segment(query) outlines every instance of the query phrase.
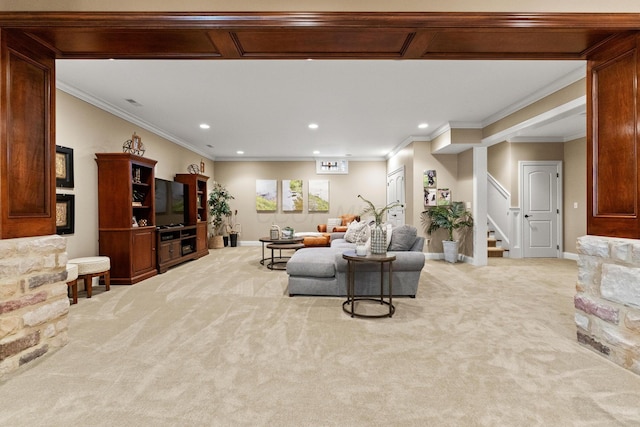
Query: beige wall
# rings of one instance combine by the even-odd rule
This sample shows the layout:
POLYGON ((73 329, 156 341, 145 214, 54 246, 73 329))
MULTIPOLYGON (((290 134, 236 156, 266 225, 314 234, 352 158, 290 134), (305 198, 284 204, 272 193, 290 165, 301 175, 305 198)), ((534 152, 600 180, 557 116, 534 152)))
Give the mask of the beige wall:
POLYGON ((566 104, 586 95, 586 79, 583 78, 519 110, 487 126, 483 130, 483 136, 488 137, 510 128, 559 106, 566 104))
MULTIPOLYGON (((57 89, 56 94, 56 144, 74 149, 74 165, 75 187, 71 189, 56 189, 60 193, 75 194, 75 233, 67 236, 67 250, 70 258, 82 256, 98 255, 98 209, 96 152, 122 152, 122 145, 135 132, 140 135, 147 151, 144 156, 158 161, 155 171, 157 178, 172 179, 176 173, 186 173, 188 165, 192 163, 200 163, 201 157, 190 151, 80 100, 57 89)), ((203 158, 205 162, 205 171, 213 171, 213 162, 203 158)))
MULTIPOLYGON (((511 143, 511 154, 510 162, 511 174, 511 182, 510 186, 511 198, 511 206, 519 206, 519 161, 544 161, 548 160, 563 161, 564 157, 564 143, 511 143)), ((586 166, 586 157, 585 164, 586 166)))
POLYGON ((412 224, 418 228, 420 235, 426 236, 429 241, 428 252, 442 252, 442 247, 441 243, 430 243, 443 240, 441 235, 437 234, 432 238, 427 236, 421 221, 421 213, 425 210, 423 190, 423 173, 427 170, 437 170, 437 184, 439 188, 449 188, 455 200, 459 200, 459 189, 461 188, 458 179, 458 155, 452 154, 443 154, 435 155, 431 154, 431 142, 414 141, 411 145, 413 152, 413 157, 411 162, 413 166, 413 176, 407 176, 407 180, 411 180, 413 184, 413 192, 411 196, 407 192, 407 199, 411 198, 413 201, 413 206, 411 206, 413 222, 406 221, 408 224, 412 224))
POLYGON ((489 173, 506 189, 511 193, 511 147, 512 145, 505 141, 498 144, 488 147, 487 154, 487 168, 489 173))
POLYGON ((290 226, 296 231, 316 231, 318 224, 326 223, 328 217, 335 217, 347 213, 360 214, 365 206, 358 198, 358 193, 378 206, 384 206, 386 202, 386 161, 354 162, 349 162, 349 174, 316 174, 316 166, 314 161, 291 161, 287 162, 253 161, 242 162, 230 161, 228 162, 215 162, 215 180, 224 185, 235 198, 230 204, 233 210, 238 210, 237 220, 242 226, 240 241, 256 241, 261 237, 268 236, 271 225, 276 224, 281 227, 290 226), (256 212, 255 199, 256 179, 273 179, 278 181, 278 210, 273 213, 256 212), (330 211, 326 213, 308 213, 308 184, 310 179, 324 179, 329 180, 330 211), (282 179, 302 179, 304 191, 304 207, 302 212, 290 213, 282 212, 282 179))
POLYGON ((600 0, 566 0, 561 2, 553 0, 523 0, 516 2, 512 0, 496 0, 480 2, 476 0, 460 0, 445 2, 438 0, 405 0, 401 2, 390 2, 386 0, 295 0, 244 0, 240 1, 220 0, 165 0, 161 2, 154 0, 112 0, 108 2, 92 0, 31 0, 27 2, 23 0, 3 0, 0 10, 29 10, 116 11, 237 11, 406 11, 497 12, 501 11, 514 12, 640 12, 640 6, 636 0, 618 0, 614 2, 604 2, 600 0))
POLYGON ((564 215, 563 219, 564 227, 564 241, 563 243, 565 252, 577 253, 576 244, 578 238, 587 234, 586 227, 587 217, 586 213, 587 193, 587 171, 586 167, 587 147, 586 137, 564 143, 564 179, 563 183, 564 187, 563 191, 564 199, 564 215), (574 207, 574 203, 577 203, 577 207, 574 207))
MULTIPOLYGON (((512 143, 505 142, 488 147, 488 171, 511 195, 511 207, 519 207, 519 161, 533 161, 554 160, 563 161, 564 157, 564 143, 512 143)), ((586 156, 583 163, 586 165, 586 156)))

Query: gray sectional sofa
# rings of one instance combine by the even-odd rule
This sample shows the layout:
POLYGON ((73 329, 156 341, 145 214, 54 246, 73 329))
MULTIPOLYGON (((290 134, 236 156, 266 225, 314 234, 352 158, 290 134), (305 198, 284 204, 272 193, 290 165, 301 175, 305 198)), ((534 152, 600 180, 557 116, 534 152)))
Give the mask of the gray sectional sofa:
MULTIPOLYGON (((342 254, 347 250, 355 248, 355 244, 347 242, 343 239, 336 239, 332 237, 331 247, 311 247, 301 249, 295 252, 287 264, 288 282, 288 296, 303 295, 328 296, 347 296, 347 261, 343 259, 342 254)), ((423 252, 425 237, 417 236, 411 245, 405 243, 406 250, 389 250, 388 253, 396 256, 393 266, 392 280, 394 297, 401 296, 416 297, 421 270, 425 263, 425 256, 423 252)), ((356 267, 355 282, 356 296, 374 296, 380 294, 380 265, 376 263, 358 263, 356 267)), ((385 293, 389 291, 385 273, 385 293)), ((390 248, 394 249, 392 232, 390 248)))

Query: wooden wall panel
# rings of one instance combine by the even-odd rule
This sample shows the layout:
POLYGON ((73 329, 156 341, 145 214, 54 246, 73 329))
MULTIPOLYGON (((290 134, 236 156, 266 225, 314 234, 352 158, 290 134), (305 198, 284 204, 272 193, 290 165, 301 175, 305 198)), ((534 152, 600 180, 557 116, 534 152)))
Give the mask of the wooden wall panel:
POLYGON ((2 32, 1 61, 2 88, 0 102, 3 127, 0 136, 1 160, 0 164, 1 176, 0 184, 2 197, 0 234, 2 238, 22 237, 55 234, 55 181, 53 161, 55 151, 53 109, 54 65, 53 56, 32 40, 16 37, 6 32, 2 32))
POLYGON ((588 73, 590 77, 588 93, 592 95, 592 102, 588 111, 588 142, 588 173, 589 208, 587 226, 587 234, 634 238, 640 238, 640 171, 638 117, 639 106, 637 81, 639 73, 638 44, 639 36, 618 39, 601 47, 589 62, 588 73))

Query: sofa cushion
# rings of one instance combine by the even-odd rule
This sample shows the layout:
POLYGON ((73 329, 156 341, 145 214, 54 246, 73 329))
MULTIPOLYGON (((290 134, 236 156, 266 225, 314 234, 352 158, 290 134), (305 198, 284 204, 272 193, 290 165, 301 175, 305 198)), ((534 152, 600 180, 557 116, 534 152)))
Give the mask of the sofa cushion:
POLYGON ((287 273, 291 276, 326 277, 335 277, 335 272, 334 255, 335 251, 327 248, 317 248, 312 247, 300 249, 295 252, 292 257, 288 261, 286 267, 287 273))
POLYGON ((403 225, 393 229, 389 246, 387 250, 394 251, 409 251, 412 247, 416 239, 417 235, 417 230, 415 227, 408 225, 403 225))
POLYGON ((357 238, 362 234, 362 240, 366 241, 370 233, 369 229, 367 224, 363 222, 354 221, 350 223, 347 229, 344 239, 348 242, 352 243, 356 243, 357 238))

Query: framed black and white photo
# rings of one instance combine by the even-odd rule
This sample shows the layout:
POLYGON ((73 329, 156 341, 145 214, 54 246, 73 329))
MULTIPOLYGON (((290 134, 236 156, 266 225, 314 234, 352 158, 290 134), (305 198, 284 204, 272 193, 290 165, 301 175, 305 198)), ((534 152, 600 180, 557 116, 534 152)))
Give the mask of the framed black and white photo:
POLYGON ((56 194, 56 233, 60 235, 70 234, 74 234, 74 222, 75 196, 72 194, 56 194))
POLYGON ((73 149, 71 148, 56 145, 55 164, 56 187, 65 188, 74 188, 73 160, 73 149))

